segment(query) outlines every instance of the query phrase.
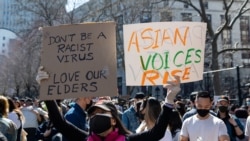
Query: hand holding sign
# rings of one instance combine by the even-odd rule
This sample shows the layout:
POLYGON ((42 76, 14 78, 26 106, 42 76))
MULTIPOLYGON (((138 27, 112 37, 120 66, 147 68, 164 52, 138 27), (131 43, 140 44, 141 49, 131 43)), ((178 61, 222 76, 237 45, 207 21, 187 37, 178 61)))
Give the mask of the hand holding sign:
POLYGON ((106 22, 104 23, 85 23, 65 25, 47 27, 43 27, 42 31, 43 33, 43 37, 41 57, 41 66, 44 66, 49 75, 40 68, 38 74, 37 80, 39 84, 44 79, 46 79, 40 87, 40 94, 39 99, 44 100, 59 99, 83 97, 95 96, 116 95, 117 88, 116 67, 116 49, 115 22, 106 22))
POLYGON ((175 76, 173 77, 177 80, 173 81, 168 81, 167 84, 163 85, 163 87, 167 89, 167 95, 165 99, 165 102, 170 104, 174 104, 174 99, 178 93, 178 91, 179 93, 181 89, 180 88, 180 78, 179 76, 175 76))
POLYGON ((36 77, 36 82, 37 80, 38 84, 40 84, 42 80, 47 79, 49 78, 49 74, 47 72, 43 71, 44 67, 42 66, 40 66, 38 70, 38 73, 36 77))

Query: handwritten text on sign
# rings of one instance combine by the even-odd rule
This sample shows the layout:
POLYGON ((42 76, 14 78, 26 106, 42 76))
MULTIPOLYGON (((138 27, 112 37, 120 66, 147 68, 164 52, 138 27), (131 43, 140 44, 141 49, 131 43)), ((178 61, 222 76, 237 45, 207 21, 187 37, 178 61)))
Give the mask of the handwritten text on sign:
POLYGON ((87 23, 89 24, 66 25, 54 27, 47 27, 43 29, 43 48, 42 52, 41 63, 50 76, 49 80, 41 84, 41 90, 40 99, 60 99, 87 96, 99 96, 114 95, 117 93, 116 82, 116 62, 115 27, 115 23, 87 23))
POLYGON ((140 24, 124 25, 124 47, 125 55, 126 77, 126 85, 162 85, 169 81, 173 80, 173 76, 177 75, 181 77, 181 83, 196 81, 202 79, 204 58, 205 37, 206 31, 206 23, 188 22, 160 22, 158 23, 150 23, 140 24))

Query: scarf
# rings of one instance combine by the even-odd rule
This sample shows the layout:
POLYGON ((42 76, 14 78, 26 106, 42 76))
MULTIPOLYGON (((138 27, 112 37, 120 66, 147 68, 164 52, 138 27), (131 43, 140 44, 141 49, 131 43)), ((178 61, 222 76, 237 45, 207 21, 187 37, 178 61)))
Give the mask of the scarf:
POLYGON ((125 141, 125 135, 122 135, 118 133, 118 129, 116 128, 115 130, 110 133, 104 138, 102 138, 96 134, 92 133, 88 138, 87 141, 125 141))

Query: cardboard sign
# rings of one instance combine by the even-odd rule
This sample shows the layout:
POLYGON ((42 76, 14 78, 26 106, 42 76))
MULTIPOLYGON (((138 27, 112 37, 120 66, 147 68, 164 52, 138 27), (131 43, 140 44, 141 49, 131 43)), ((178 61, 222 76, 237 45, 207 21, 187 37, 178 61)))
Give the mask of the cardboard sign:
POLYGON ((173 75, 179 75, 181 79, 181 83, 196 81, 203 79, 204 50, 205 46, 206 32, 206 23, 192 22, 157 22, 155 23, 149 23, 125 25, 123 26, 124 32, 124 47, 125 57, 126 79, 126 85, 134 86, 157 85, 162 85, 169 81, 174 81, 173 75))
POLYGON ((41 55, 41 65, 44 66, 44 70, 49 73, 50 76, 48 80, 42 81, 40 89, 40 99, 44 100, 55 99, 75 98, 89 96, 110 96, 117 95, 116 60, 116 46, 115 23, 111 22, 105 23, 90 23, 84 24, 64 25, 52 27, 43 27, 43 45, 41 55))

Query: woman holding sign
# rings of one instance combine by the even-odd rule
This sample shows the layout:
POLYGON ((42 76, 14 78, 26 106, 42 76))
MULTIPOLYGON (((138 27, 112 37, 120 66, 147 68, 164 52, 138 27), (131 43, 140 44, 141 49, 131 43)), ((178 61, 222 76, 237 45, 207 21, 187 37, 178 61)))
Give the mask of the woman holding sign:
MULTIPOLYGON (((54 125, 57 129, 60 132, 70 141, 129 141, 146 141, 144 140, 156 141, 160 140, 164 135, 167 127, 169 123, 169 119, 171 115, 173 107, 175 97, 180 90, 180 78, 176 76, 175 79, 178 81, 175 83, 171 82, 163 87, 168 89, 167 97, 165 99, 165 104, 163 105, 163 109, 155 125, 152 129, 145 132, 134 134, 130 134, 123 126, 121 122, 118 117, 116 109, 106 103, 97 104, 91 107, 88 112, 90 119, 90 133, 84 131, 78 128, 67 121, 62 117, 56 105, 55 101, 49 100, 45 101, 45 103, 49 112, 49 116, 54 125)), ((40 69, 37 76, 37 80, 39 84, 44 79, 48 79, 48 74, 40 69)))

